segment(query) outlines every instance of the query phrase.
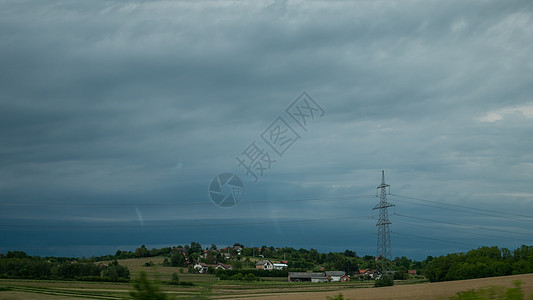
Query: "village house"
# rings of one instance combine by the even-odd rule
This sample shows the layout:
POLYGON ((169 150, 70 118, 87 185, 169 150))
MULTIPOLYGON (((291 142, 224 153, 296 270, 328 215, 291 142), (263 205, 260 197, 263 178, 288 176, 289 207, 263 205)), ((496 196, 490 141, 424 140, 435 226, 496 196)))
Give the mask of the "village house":
POLYGON ((350 279, 350 275, 345 275, 340 278, 340 282, 346 282, 350 281, 351 277, 350 279))
POLYGON ((201 274, 206 273, 210 265, 203 263, 197 262, 193 267, 193 269, 197 272, 201 274))
POLYGON ((325 274, 328 279, 329 282, 340 282, 342 277, 343 277, 347 274, 343 271, 326 271, 325 274))
POLYGON ((237 245, 233 247, 233 250, 237 251, 237 255, 241 255, 242 249, 242 247, 238 245, 237 245))
POLYGON ((233 269, 233 266, 231 265, 223 264, 219 263, 215 268, 215 270, 220 269, 225 270, 229 270, 233 269))
POLYGON ((327 271, 323 272, 289 272, 288 277, 288 282, 345 282, 350 281, 350 276, 343 271, 327 271))
POLYGON ((226 270, 230 270, 234 268, 230 265, 221 264, 221 263, 214 265, 207 264, 198 262, 193 267, 193 269, 197 271, 198 273, 203 274, 207 273, 207 272, 210 266, 212 268, 215 270, 219 269, 226 270))
POLYGON ((233 248, 231 247, 227 247, 218 250, 221 255, 226 259, 230 259, 232 256, 233 248))
POLYGON ((267 260, 261 260, 256 263, 256 269, 268 270, 272 270, 273 268, 273 263, 271 261, 267 260))
POLYGON ((380 276, 379 275, 375 269, 361 269, 360 271, 359 269, 359 273, 357 276, 362 279, 379 279, 380 276))

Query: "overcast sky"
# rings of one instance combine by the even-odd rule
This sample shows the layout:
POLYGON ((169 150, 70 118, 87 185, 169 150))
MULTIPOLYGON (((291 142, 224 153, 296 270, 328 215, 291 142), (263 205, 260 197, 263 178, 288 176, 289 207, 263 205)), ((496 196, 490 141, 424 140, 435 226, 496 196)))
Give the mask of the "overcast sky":
POLYGON ((376 187, 380 184, 382 169, 391 191, 392 255, 417 259, 489 245, 513 248, 533 242, 533 1, 67 1, 63 2, 6 0, 0 2, 0 251, 24 250, 32 254, 86 256, 110 253, 146 244, 149 248, 195 242, 225 246, 238 241, 248 246, 289 246, 331 251, 355 250, 359 255, 376 254, 376 187), (219 208, 209 197, 210 180, 222 173, 235 173, 244 184, 244 195, 237 205, 219 208), (259 148, 264 171, 255 178, 239 161, 252 144, 259 148), (276 141, 272 139, 275 128, 287 131, 276 141), (306 117, 292 115, 299 107, 306 117))

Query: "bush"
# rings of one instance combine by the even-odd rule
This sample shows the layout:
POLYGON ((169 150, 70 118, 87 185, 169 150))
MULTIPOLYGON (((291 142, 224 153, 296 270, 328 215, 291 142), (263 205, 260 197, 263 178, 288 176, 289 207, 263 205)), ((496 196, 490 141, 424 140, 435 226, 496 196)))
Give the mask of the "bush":
POLYGON ((404 280, 408 279, 408 274, 406 269, 404 268, 399 268, 394 274, 393 278, 396 280, 404 280))
POLYGON ((379 287, 392 286, 394 285, 394 281, 392 276, 388 275, 383 275, 381 278, 376 280, 374 284, 374 287, 379 287))
POLYGON ((237 274, 230 277, 231 280, 243 280, 244 277, 242 273, 237 273, 237 274))
POLYGON ((150 282, 145 272, 141 272, 138 278, 135 279, 133 285, 136 291, 131 291, 130 294, 131 298, 133 299, 146 300, 144 299, 163 300, 170 299, 170 296, 160 290, 158 285, 154 283, 150 282))
POLYGON ((255 275, 251 273, 248 273, 248 274, 244 276, 243 280, 248 281, 259 281, 260 279, 260 277, 258 277, 255 275))
POLYGON ((180 280, 178 274, 174 272, 171 279, 170 284, 174 285, 178 285, 180 284, 180 280))

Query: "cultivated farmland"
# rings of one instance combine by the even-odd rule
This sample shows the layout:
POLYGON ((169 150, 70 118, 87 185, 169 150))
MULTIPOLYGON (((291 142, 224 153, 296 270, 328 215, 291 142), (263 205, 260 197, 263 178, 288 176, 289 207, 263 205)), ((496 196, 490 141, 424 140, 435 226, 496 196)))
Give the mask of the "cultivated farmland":
MULTIPOLYGON (((119 263, 128 267, 134 277, 141 271, 147 272, 153 280, 159 281, 161 289, 179 299, 240 299, 244 298, 255 299, 322 299, 342 293, 345 298, 360 300, 369 299, 445 299, 461 291, 490 286, 499 286, 512 287, 513 281, 520 280, 523 284, 523 289, 527 295, 533 294, 533 274, 529 274, 459 281, 432 283, 411 281, 397 282, 394 287, 374 288, 371 281, 355 281, 344 283, 292 283, 286 282, 286 278, 271 278, 262 282, 219 281, 214 275, 202 274, 188 274, 186 269, 181 274, 179 268, 165 267, 146 267, 145 263, 152 261, 155 265, 161 263, 163 258, 158 257, 119 260, 119 263), (192 287, 174 286, 165 283, 174 272, 178 273, 181 281, 189 281, 195 283, 192 287)), ((120 299, 126 297, 132 288, 131 284, 123 283, 23 280, 1 279, 0 284, 0 299, 120 299)))

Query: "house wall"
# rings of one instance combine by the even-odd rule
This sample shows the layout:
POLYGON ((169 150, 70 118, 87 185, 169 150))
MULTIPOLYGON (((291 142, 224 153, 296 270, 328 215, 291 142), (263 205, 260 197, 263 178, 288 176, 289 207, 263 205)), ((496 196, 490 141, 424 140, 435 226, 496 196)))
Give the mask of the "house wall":
POLYGON ((311 279, 309 278, 290 278, 289 281, 292 282, 311 282, 311 279))

